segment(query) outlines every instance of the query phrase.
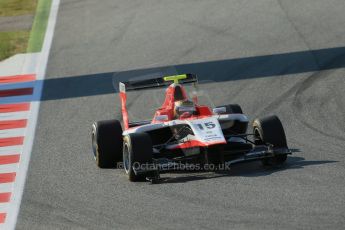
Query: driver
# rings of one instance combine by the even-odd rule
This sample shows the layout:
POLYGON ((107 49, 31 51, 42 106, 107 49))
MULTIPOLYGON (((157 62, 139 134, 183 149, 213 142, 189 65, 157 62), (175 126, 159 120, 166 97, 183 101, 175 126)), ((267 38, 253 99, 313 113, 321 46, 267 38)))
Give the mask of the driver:
POLYGON ((180 100, 175 102, 174 107, 174 118, 176 119, 180 118, 184 118, 189 117, 195 114, 196 113, 196 109, 195 104, 191 101, 187 99, 183 99, 185 100, 180 100))

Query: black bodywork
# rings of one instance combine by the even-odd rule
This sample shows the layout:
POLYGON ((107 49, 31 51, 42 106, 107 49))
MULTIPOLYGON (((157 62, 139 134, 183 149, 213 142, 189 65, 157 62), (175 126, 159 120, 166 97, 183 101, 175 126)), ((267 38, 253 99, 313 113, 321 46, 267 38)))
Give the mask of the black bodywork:
MULTIPOLYGON (((159 182, 160 178, 160 172, 164 171, 179 170, 179 163, 186 163, 206 165, 213 165, 212 169, 214 170, 221 169, 219 170, 227 169, 234 164, 273 158, 279 155, 287 155, 292 153, 290 149, 286 147, 276 147, 269 143, 260 143, 255 141, 254 134, 250 133, 246 133, 248 124, 248 122, 235 121, 234 125, 230 128, 226 129, 222 129, 225 139, 228 140, 235 137, 243 140, 243 142, 236 142, 228 141, 226 144, 200 148, 200 152, 192 154, 180 149, 171 150, 166 148, 169 144, 180 141, 178 140, 189 133, 184 126, 179 127, 178 134, 182 134, 178 137, 172 130, 170 126, 162 129, 153 130, 149 132, 152 142, 154 150, 153 153, 153 164, 148 166, 146 169, 134 169, 136 174, 147 173, 148 171, 152 171, 151 176, 146 178, 153 183, 159 182)), ((204 166, 199 169, 205 170, 204 166)))

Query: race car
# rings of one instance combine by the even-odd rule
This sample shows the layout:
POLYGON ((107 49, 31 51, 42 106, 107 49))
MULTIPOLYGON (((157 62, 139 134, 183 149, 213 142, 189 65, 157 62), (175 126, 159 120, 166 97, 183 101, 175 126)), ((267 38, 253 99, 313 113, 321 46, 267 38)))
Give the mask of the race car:
MULTIPOLYGON (((160 171, 174 169, 182 163, 198 164, 200 167, 213 165, 215 170, 223 165, 229 166, 236 163, 260 160, 266 166, 283 164, 291 152, 287 145, 285 133, 280 119, 276 115, 255 119, 252 125, 252 132, 247 132, 249 121, 238 104, 229 104, 211 108, 200 103, 196 92, 198 80, 196 75, 192 74, 177 75, 119 82, 119 91, 122 114, 122 123, 118 120, 110 120, 94 122, 92 126, 92 144, 94 157, 99 168, 118 168, 122 166, 130 181, 148 180, 152 182, 160 180, 160 171), (149 120, 130 121, 127 105, 128 92, 156 89, 157 88, 165 88, 165 97, 160 107, 154 111, 153 117, 149 120), (193 89, 189 93, 186 87, 192 85, 193 89)), ((149 106, 148 100, 138 103, 144 108, 149 106)), ((141 93, 134 99, 139 100, 145 94, 141 93)), ((151 99, 158 97, 156 92, 154 96, 150 94, 151 99)), ((141 114, 143 110, 139 109, 135 114, 141 114)))

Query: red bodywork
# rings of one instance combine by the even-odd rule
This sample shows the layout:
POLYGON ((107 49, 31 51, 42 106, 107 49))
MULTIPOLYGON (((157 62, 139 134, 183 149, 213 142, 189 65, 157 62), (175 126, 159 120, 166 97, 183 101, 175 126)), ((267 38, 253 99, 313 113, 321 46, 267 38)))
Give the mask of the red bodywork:
MULTIPOLYGON (((151 123, 159 123, 174 120, 174 110, 175 102, 180 100, 184 100, 188 98, 185 88, 179 84, 171 84, 166 90, 165 99, 162 105, 155 113, 153 119, 151 123), (166 115, 168 119, 164 120, 158 120, 155 118, 162 115, 166 115)), ((196 109, 196 115, 183 117, 183 115, 178 119, 199 119, 205 117, 211 116, 212 112, 208 106, 202 106, 197 104, 197 98, 196 95, 193 99, 196 109)), ((126 130, 129 129, 129 121, 128 114, 126 106, 126 102, 127 98, 125 91, 120 91, 120 95, 122 107, 121 107, 123 119, 124 127, 126 130)))
MULTIPOLYGON (((166 90, 165 99, 162 105, 155 113, 151 123, 159 123, 171 121, 176 119, 174 116, 175 102, 177 101, 189 99, 188 98, 185 88, 179 84, 171 84, 166 90), (157 117, 164 115, 168 118, 166 120, 156 119, 157 117)), ((207 106, 202 106, 197 104, 197 97, 194 95, 193 100, 196 110, 196 115, 191 115, 189 114, 185 117, 183 113, 178 119, 180 120, 191 119, 200 119, 209 117, 213 115, 211 109, 207 106)), ((219 141, 211 143, 207 143, 207 144, 197 140, 191 140, 177 145, 172 149, 182 149, 189 148, 206 146, 220 144, 224 144, 227 142, 219 141)), ((123 121, 125 130, 131 129, 129 127, 129 123, 128 114, 126 106, 126 101, 127 97, 124 91, 120 93, 122 108, 123 121)))
MULTIPOLYGON (((187 94, 184 87, 181 85, 176 84, 172 84, 166 89, 165 100, 163 104, 155 113, 152 123, 166 122, 167 121, 174 120, 174 110, 175 102, 180 100, 184 100, 188 99, 187 94), (156 116, 167 115, 168 119, 163 121, 161 120, 156 120, 156 116), (177 95, 176 90, 180 91, 177 95), (178 98, 175 97, 179 94, 178 98)), ((201 106, 197 104, 197 99, 196 95, 193 99, 197 111, 196 114, 198 115, 188 116, 183 116, 183 115, 178 119, 194 119, 212 115, 212 113, 208 106, 201 106)))

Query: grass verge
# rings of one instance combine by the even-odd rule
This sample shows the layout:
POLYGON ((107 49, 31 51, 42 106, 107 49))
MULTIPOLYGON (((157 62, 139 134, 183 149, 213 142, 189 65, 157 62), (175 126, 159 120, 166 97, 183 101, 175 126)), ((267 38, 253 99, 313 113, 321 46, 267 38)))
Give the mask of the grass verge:
POLYGON ((28 44, 27 52, 37 52, 41 51, 44 39, 46 29, 48 22, 49 15, 52 2, 52 0, 39 0, 38 3, 35 17, 30 35, 29 41, 28 44))
POLYGON ((11 56, 19 53, 32 52, 39 52, 41 51, 45 35, 45 33, 48 22, 52 0, 0 0, 0 16, 11 16, 30 13, 32 14, 36 13, 31 31, 22 31, 0 32, 0 61, 1 61, 11 56))
POLYGON ((16 31, 14 32, 0 32, 0 60, 6 59, 14 54, 19 53, 25 53, 27 48, 28 41, 30 32, 28 31, 16 31))
POLYGON ((0 16, 16 16, 21 15, 34 14, 36 9, 37 3, 38 0, 0 0, 0 16))

